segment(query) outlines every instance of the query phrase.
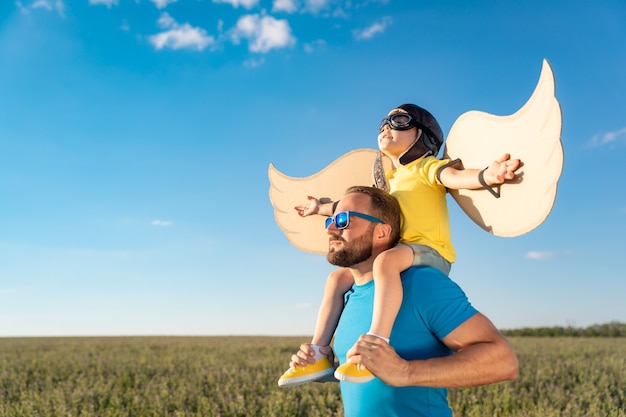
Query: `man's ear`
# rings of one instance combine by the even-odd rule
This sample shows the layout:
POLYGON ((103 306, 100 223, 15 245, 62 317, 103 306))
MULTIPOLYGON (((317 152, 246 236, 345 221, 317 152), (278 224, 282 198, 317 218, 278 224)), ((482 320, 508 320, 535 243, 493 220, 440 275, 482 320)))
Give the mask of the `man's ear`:
POLYGON ((378 223, 376 226, 374 236, 379 239, 382 239, 389 238, 391 234, 391 226, 387 224, 378 223))

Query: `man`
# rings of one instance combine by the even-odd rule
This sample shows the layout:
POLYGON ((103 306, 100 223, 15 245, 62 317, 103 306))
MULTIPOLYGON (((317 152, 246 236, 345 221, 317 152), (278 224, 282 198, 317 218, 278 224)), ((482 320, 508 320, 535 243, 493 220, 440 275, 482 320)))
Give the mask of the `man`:
MULTIPOLYGON (((506 340, 486 317, 473 308, 460 288, 444 274, 431 267, 413 267, 402 273, 403 300, 388 343, 381 338, 364 334, 369 329, 373 306, 374 286, 372 267, 377 255, 394 245, 398 240, 400 225, 400 210, 396 200, 387 193, 372 187, 351 187, 340 200, 332 217, 326 222, 329 241, 328 261, 332 264, 349 268, 356 284, 346 295, 346 302, 335 334, 334 349, 340 363, 348 362, 363 365, 378 378, 363 384, 340 382, 345 415, 350 417, 371 416, 452 416, 447 399, 447 388, 476 386, 517 378, 518 362, 515 354, 506 340)), ((292 356, 290 366, 295 367, 313 363, 315 353, 308 344, 303 344, 298 353, 292 356)), ((329 346, 321 353, 330 353, 329 346)))

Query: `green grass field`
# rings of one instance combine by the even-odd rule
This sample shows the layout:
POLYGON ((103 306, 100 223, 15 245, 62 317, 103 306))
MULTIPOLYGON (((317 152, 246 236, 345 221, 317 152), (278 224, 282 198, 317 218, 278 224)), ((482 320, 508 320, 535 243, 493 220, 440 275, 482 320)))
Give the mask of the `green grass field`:
MULTIPOLYGON (((114 338, 0 338, 0 417, 87 416, 111 417, 130 416, 222 416, 342 416, 342 409, 338 384, 310 384, 289 389, 279 389, 275 382, 288 364, 288 359, 306 337, 122 337, 114 338)), ((520 360, 520 378, 516 381, 469 389, 450 390, 450 401, 456 416, 626 417, 626 338, 532 338, 510 337, 520 360)))

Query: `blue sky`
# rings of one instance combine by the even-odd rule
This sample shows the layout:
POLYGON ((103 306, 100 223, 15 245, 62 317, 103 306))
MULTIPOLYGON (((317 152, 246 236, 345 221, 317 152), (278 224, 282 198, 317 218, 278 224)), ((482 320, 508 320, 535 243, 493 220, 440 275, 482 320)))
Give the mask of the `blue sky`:
POLYGON ((322 256, 303 253, 291 246, 273 220, 267 169, 270 162, 290 176, 309 176, 352 148, 375 147, 378 123, 388 110, 404 102, 414 102, 432 111, 446 133, 460 114, 475 109, 501 115, 512 114, 528 99, 536 84, 544 57, 552 64, 562 111, 565 163, 554 208, 545 222, 531 233, 517 238, 495 238, 473 224, 450 198, 452 233, 458 257, 451 273, 475 305, 501 328, 552 325, 584 326, 616 320, 626 322, 626 276, 619 260, 626 251, 626 195, 624 167, 626 148, 626 2, 546 1, 240 0, 20 0, 0 4, 0 336, 75 335, 211 335, 232 334, 311 335, 326 275, 332 268, 322 256))

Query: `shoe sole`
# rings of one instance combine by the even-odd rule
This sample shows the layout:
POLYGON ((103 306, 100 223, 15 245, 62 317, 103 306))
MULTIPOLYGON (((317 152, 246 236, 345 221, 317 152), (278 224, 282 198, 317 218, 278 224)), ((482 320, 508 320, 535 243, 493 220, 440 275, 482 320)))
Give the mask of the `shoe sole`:
POLYGON ((291 387, 301 385, 310 382, 316 381, 322 378, 332 375, 335 371, 332 369, 328 369, 300 377, 287 378, 285 379, 279 379, 278 386, 283 388, 287 387, 291 387))
POLYGON ((360 377, 349 376, 342 373, 336 372, 335 371, 334 376, 334 377, 339 380, 344 382, 355 383, 365 383, 370 381, 376 378, 372 375, 371 375, 360 377))

